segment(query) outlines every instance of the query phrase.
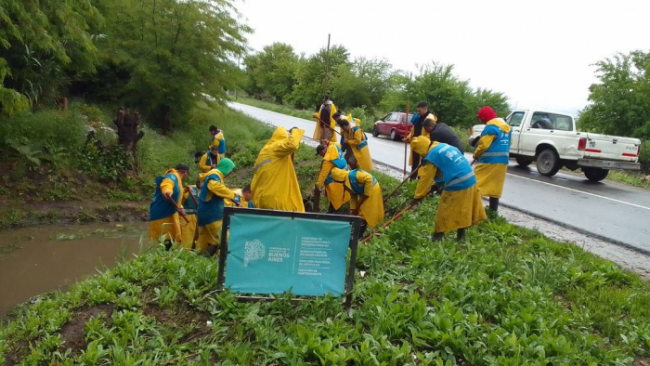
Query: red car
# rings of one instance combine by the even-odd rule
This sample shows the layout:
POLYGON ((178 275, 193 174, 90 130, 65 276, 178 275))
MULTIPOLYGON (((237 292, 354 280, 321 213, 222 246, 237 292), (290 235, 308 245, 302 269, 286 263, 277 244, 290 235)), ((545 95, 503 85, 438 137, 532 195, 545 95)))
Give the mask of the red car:
POLYGON ((412 118, 413 114, 407 114, 404 112, 391 112, 380 120, 375 122, 372 132, 373 136, 377 137, 380 135, 386 135, 390 136, 392 140, 400 141, 409 134, 413 126, 409 121, 412 118))

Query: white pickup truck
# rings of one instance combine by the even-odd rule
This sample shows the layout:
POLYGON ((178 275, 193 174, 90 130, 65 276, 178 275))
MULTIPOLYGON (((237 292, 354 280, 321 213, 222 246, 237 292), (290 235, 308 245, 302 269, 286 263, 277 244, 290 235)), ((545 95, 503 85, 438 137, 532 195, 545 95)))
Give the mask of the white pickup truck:
MULTIPOLYGON (((577 131, 574 119, 570 116, 558 113, 534 110, 518 110, 513 112, 506 118, 506 122, 512 127, 512 137, 510 153, 510 157, 515 159, 520 166, 527 166, 536 161, 537 169, 539 173, 545 176, 554 176, 563 166, 573 170, 581 169, 590 181, 600 181, 605 179, 610 169, 631 170, 639 170, 641 166, 638 162, 641 146, 641 140, 634 138, 622 137, 591 133, 577 131)), ((471 130, 470 145, 474 145, 484 128, 484 125, 474 125, 471 130)))

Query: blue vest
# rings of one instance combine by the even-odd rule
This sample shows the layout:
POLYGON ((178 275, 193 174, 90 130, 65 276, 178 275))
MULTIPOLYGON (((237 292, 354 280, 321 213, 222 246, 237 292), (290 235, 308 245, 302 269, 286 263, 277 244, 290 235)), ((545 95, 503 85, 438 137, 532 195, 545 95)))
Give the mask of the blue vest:
POLYGON ((248 204, 248 208, 255 208, 255 207, 252 201, 249 201, 248 204))
POLYGON ((181 195, 178 179, 174 174, 168 173, 167 175, 156 177, 156 185, 154 197, 150 205, 149 221, 153 221, 168 217, 177 212, 173 204, 165 199, 160 189, 160 185, 165 177, 171 179, 174 184, 172 199, 177 203, 179 203, 179 199, 181 195))
POLYGON ((460 150, 453 146, 444 143, 440 143, 433 148, 429 152, 424 158, 424 163, 430 163, 436 166, 442 174, 442 178, 437 178, 436 182, 444 184, 444 190, 451 191, 461 191, 476 185, 476 178, 472 169, 469 163, 460 150))
POLYGON ((198 201, 198 191, 196 187, 195 186, 193 187, 189 187, 190 189, 191 195, 189 195, 183 206, 187 215, 196 215, 197 213, 197 203, 195 203, 193 197, 192 199, 192 194, 197 201, 198 201))
POLYGON ((485 135, 495 135, 496 137, 487 150, 479 157, 478 161, 479 163, 500 164, 509 164, 509 155, 512 130, 506 135, 498 126, 492 125, 487 125, 481 133, 481 137, 485 135))
POLYGON ((210 174, 205 179, 201 187, 198 200, 198 226, 204 226, 223 219, 224 202, 223 198, 213 194, 210 200, 206 201, 206 198, 209 192, 208 183, 213 180, 221 183, 221 179, 218 174, 210 174))
MULTIPOLYGON (((337 146, 335 146, 337 150, 338 154, 337 158, 331 161, 336 167, 340 169, 347 170, 347 163, 344 157, 341 149, 337 146)), ((333 182, 334 181, 332 177, 330 172, 327 177, 324 183, 327 185, 333 182)))
MULTIPOLYGON (((356 178, 357 172, 358 171, 362 171, 363 173, 363 170, 359 169, 355 169, 351 171, 350 170, 349 177, 350 185, 352 190, 354 194, 359 195, 364 195, 364 187, 359 185, 356 178)), ((373 175, 373 183, 372 181, 373 186, 377 184, 376 180, 373 175)))

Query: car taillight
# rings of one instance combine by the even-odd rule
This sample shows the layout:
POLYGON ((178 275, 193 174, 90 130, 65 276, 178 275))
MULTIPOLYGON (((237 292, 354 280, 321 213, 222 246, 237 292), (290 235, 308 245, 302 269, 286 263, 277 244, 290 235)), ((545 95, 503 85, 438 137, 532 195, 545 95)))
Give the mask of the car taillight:
POLYGON ((586 145, 587 139, 585 138, 580 138, 579 141, 578 150, 580 151, 584 151, 586 149, 586 145))
POLYGON ((470 128, 470 136, 474 134, 474 132, 473 128, 470 128))

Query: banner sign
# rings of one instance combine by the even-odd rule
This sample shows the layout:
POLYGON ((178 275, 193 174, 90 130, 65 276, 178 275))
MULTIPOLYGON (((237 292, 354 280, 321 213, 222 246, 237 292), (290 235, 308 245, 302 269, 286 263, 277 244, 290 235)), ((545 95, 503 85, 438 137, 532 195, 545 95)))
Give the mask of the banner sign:
POLYGON ((356 258, 356 234, 359 219, 351 216, 282 212, 276 211, 227 208, 223 226, 228 224, 229 234, 226 246, 222 245, 220 273, 220 287, 224 286, 237 293, 254 294, 280 294, 291 290, 292 294, 300 296, 323 296, 329 293, 335 296, 346 295, 346 278, 354 269, 347 264, 348 250, 354 237, 353 251, 356 258))

